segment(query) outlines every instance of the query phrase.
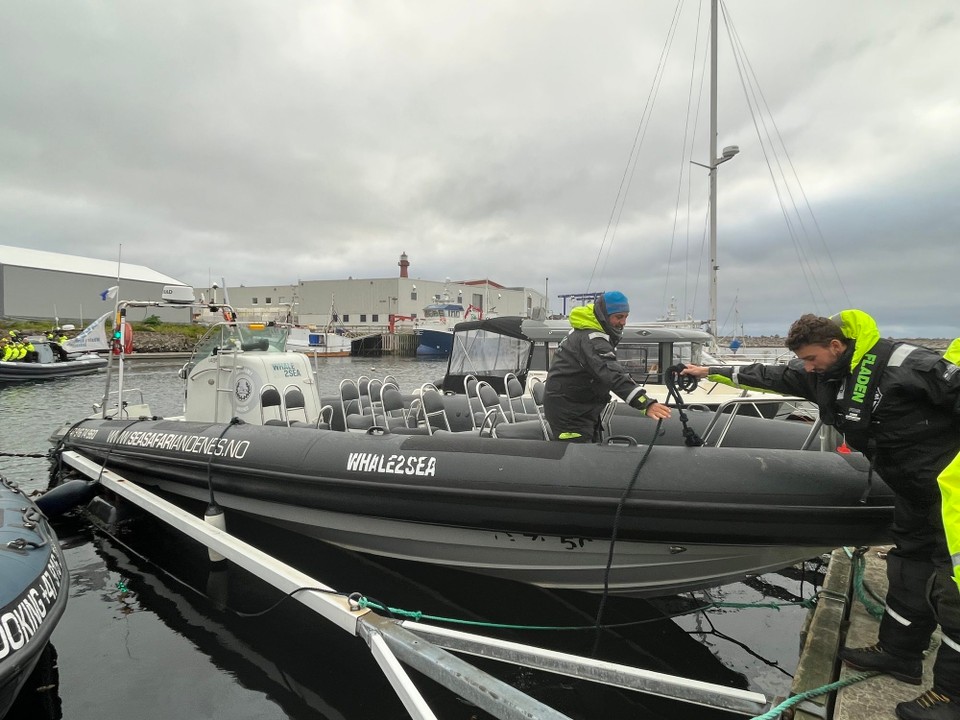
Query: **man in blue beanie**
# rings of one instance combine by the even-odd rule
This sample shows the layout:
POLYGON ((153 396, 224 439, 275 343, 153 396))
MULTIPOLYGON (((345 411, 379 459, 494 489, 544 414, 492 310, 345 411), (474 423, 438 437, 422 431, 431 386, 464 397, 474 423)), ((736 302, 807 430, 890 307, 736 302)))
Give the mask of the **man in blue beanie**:
POLYGON ((637 384, 617 361, 615 349, 621 338, 629 311, 629 301, 621 291, 608 291, 597 298, 595 303, 573 309, 570 314, 571 330, 558 346, 546 380, 544 409, 554 440, 584 443, 601 441, 600 419, 604 408, 610 400, 611 392, 652 419, 668 419, 671 414, 670 408, 647 396, 644 388, 637 384))

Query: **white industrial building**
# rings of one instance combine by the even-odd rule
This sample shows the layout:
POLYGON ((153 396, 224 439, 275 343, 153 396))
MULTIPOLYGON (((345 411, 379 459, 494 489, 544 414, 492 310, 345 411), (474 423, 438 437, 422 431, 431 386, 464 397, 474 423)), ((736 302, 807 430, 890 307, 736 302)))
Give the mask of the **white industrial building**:
MULTIPOLYGON (((0 245, 0 317, 21 320, 54 320, 78 323, 91 321, 114 307, 114 299, 104 300, 101 294, 119 283, 120 299, 160 300, 165 285, 183 286, 182 282, 140 265, 90 258, 67 254, 0 245)), ((189 310, 180 308, 130 308, 128 318, 132 321, 140 321, 151 315, 156 315, 165 322, 190 322, 189 310)))
MULTIPOLYGON (((441 303, 457 304, 480 311, 475 315, 542 317, 546 311, 546 294, 528 287, 506 287, 490 279, 470 280, 425 280, 408 276, 410 263, 405 253, 400 256, 398 277, 386 278, 352 278, 333 280, 299 280, 286 285, 228 287, 226 298, 242 319, 282 321, 324 327, 332 323, 363 334, 389 332, 393 315, 396 330, 406 330, 425 316, 426 306, 441 303)), ((118 263, 113 261, 0 245, 0 317, 27 320, 89 321, 113 308, 114 300, 102 300, 103 292, 118 284, 118 263)), ((161 300, 164 285, 184 286, 182 282, 140 265, 119 263, 119 295, 126 300, 161 300)), ((128 319, 138 322, 153 314, 166 322, 190 322, 190 311, 186 308, 129 308, 128 319)), ((196 298, 225 301, 223 288, 196 288, 196 298)))
POLYGON ((433 304, 460 304, 466 310, 472 307, 484 315, 542 317, 546 311, 546 297, 544 293, 528 287, 506 287, 490 279, 468 280, 427 280, 409 277, 409 257, 405 253, 400 256, 398 277, 388 278, 351 278, 335 280, 303 280, 287 285, 250 286, 228 287, 228 300, 243 319, 284 321, 324 327, 331 323, 360 332, 386 332, 391 325, 390 316, 394 316, 398 330, 423 317, 425 308, 433 304))

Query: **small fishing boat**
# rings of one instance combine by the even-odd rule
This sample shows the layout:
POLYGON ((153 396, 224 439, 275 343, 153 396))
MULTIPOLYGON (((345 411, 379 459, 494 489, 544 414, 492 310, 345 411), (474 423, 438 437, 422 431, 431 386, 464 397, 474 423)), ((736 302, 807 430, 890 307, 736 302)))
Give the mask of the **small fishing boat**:
POLYGON ((289 328, 286 346, 288 350, 302 353, 310 357, 349 357, 352 353, 352 338, 333 332, 318 330, 296 326, 289 328))
MULTIPOLYGON (((870 486, 867 462, 860 456, 801 449, 811 429, 806 423, 740 417, 741 435, 730 433, 724 447, 688 447, 677 422, 665 424, 662 436, 656 423, 625 406, 615 407, 608 419, 617 437, 603 446, 546 442, 537 412, 508 415, 506 396, 498 396, 496 408, 474 409, 468 396, 442 393, 431 386, 420 388, 393 412, 383 390, 370 398, 369 412, 347 382, 339 399, 321 399, 308 360, 301 354, 284 352, 282 328, 226 321, 209 332, 181 373, 186 385, 183 417, 156 419, 146 405, 121 402, 63 430, 56 449, 67 467, 78 456, 113 470, 133 482, 184 498, 209 502, 351 550, 464 569, 548 587, 632 595, 655 595, 714 585, 793 564, 839 546, 885 542, 892 517, 893 493, 878 479, 870 486)), ((704 424, 711 413, 691 411, 704 424)))
POLYGON ((50 639, 52 633, 64 612, 69 592, 69 577, 62 553, 55 534, 42 511, 14 485, 0 476, 0 717, 4 717, 31 675, 50 639))

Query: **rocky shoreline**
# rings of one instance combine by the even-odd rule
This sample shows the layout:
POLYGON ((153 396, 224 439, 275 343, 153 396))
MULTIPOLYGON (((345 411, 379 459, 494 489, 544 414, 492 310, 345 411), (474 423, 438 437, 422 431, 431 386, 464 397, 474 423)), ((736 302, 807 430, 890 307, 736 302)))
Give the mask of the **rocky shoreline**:
MULTIPOLYGON (((133 346, 136 353, 176 353, 191 352, 194 348, 197 341, 196 337, 185 333, 148 331, 140 329, 134 331, 133 346)), ((742 348, 784 348, 784 337, 777 335, 772 336, 749 336, 740 338, 742 348)), ((932 339, 918 338, 897 338, 903 341, 941 351, 945 350, 949 346, 951 339, 936 338, 932 339)), ((35 334, 44 334, 45 331, 37 330, 35 334)), ((32 331, 20 331, 27 335, 32 331)))

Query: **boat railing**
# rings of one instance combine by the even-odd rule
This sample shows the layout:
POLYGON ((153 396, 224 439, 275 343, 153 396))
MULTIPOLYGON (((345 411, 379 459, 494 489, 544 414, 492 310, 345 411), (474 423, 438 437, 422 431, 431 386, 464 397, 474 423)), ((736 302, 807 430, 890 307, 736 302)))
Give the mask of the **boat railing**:
MULTIPOLYGON (((744 396, 725 400, 715 410, 702 435, 704 442, 715 447, 722 446, 724 439, 738 416, 741 408, 745 406, 750 406, 760 414, 760 406, 780 405, 784 403, 802 402, 806 399, 796 396, 783 396, 777 395, 768 397, 748 397, 744 396), (715 431, 719 434, 715 441, 710 441, 715 431)), ((805 438, 800 449, 805 450, 810 448, 819 436, 822 425, 822 421, 818 417, 811 425, 810 431, 805 438)), ((686 406, 694 408, 699 407, 695 404, 686 406)), ((774 418, 770 422, 778 422, 774 418)))
POLYGON ((136 388, 125 388, 107 392, 106 407, 104 411, 104 403, 95 403, 92 408, 99 413, 103 409, 103 416, 115 419, 126 419, 132 416, 139 417, 150 414, 149 407, 145 400, 142 389, 136 388))

